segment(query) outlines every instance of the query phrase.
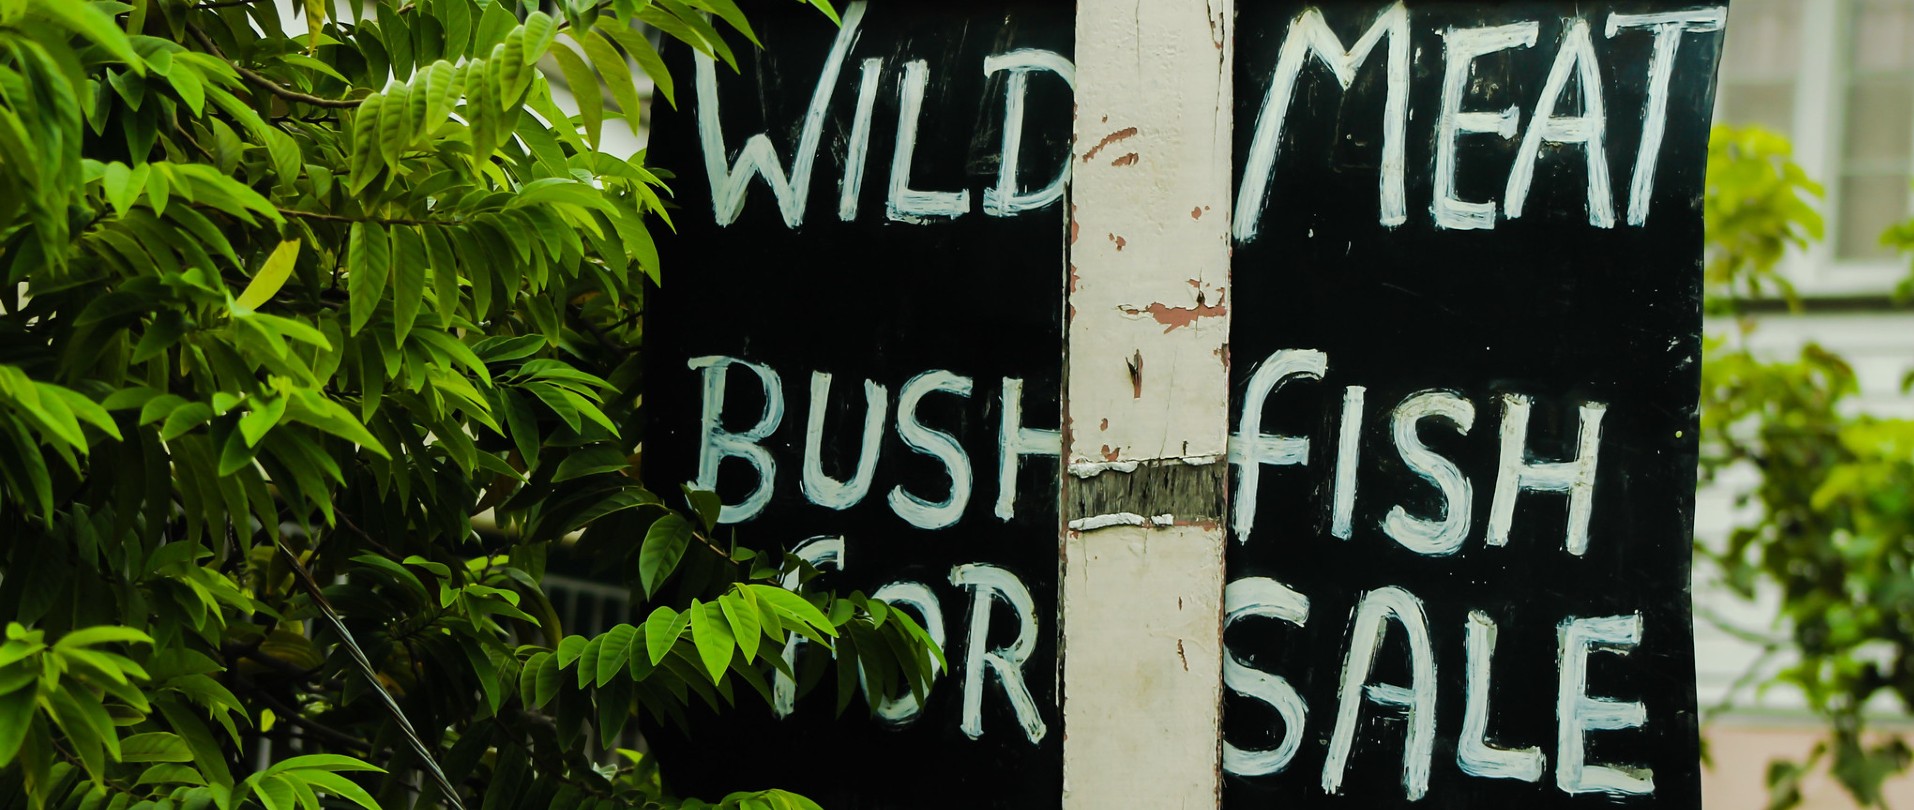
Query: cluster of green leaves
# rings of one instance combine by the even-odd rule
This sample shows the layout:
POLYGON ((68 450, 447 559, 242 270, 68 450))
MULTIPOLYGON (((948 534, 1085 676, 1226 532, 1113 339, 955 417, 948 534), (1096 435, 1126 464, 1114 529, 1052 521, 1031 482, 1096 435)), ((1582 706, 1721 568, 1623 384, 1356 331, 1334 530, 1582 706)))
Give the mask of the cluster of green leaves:
MULTIPOLYGON (((369 807, 708 806, 673 794, 651 764, 619 770, 587 757, 580 738, 609 745, 634 715, 673 723, 693 699, 728 706, 737 681, 768 697, 767 681, 836 661, 841 712, 861 675, 876 693, 922 692, 941 655, 911 618, 859 594, 797 593, 813 570, 713 539, 714 497, 691 492, 681 513, 637 482, 644 286, 662 278, 650 226, 669 221, 662 180, 643 161, 598 148, 607 117, 640 126, 634 63, 668 100, 674 88, 647 30, 736 64, 716 25, 754 37, 731 0, 563 0, 552 14, 525 0, 309 0, 288 20, 270 0, 0 0, 0 269, 11 292, 0 300, 0 612, 11 624, 0 654, 0 804, 70 807, 166 806, 313 810, 324 796, 369 807), (638 623, 590 637, 566 633, 542 587, 549 554, 568 551, 581 531, 584 545, 631 585, 638 623), (793 668, 779 646, 795 635, 811 642, 793 668), (281 760, 257 769, 262 744, 281 760)), ((769 790, 726 797, 722 807, 810 807, 791 795, 769 790)))
POLYGON ((1811 343, 1790 359, 1759 354, 1746 339, 1756 323, 1742 310, 1765 293, 1794 308, 1800 304, 1775 267, 1786 252, 1822 238, 1822 221, 1810 203, 1821 191, 1791 160, 1787 140, 1767 132, 1717 127, 1711 143, 1707 194, 1709 310, 1725 321, 1705 345, 1701 411, 1704 479, 1734 468, 1752 468, 1759 476, 1743 497, 1754 519, 1734 528, 1720 549, 1697 546, 1733 590, 1752 600, 1760 587, 1779 591, 1782 640, 1751 633, 1773 652, 1799 656, 1774 681, 1797 688, 1831 731, 1805 761, 1774 761, 1767 772, 1774 808, 1800 803, 1802 779, 1825 766, 1859 803, 1881 807, 1883 783, 1914 761, 1902 738, 1871 735, 1867 715, 1883 696, 1905 708, 1914 706, 1914 421, 1859 414, 1853 400, 1859 390, 1854 371, 1841 356, 1811 343))
POLYGON ((1711 314, 1731 314, 1735 303, 1777 295, 1792 301, 1795 292, 1788 280, 1777 272, 1777 266, 1789 250, 1798 250, 1825 237, 1824 221, 1812 203, 1825 192, 1792 158, 1792 146, 1786 138, 1757 127, 1716 126, 1711 133, 1704 199, 1706 258, 1704 273, 1711 314))

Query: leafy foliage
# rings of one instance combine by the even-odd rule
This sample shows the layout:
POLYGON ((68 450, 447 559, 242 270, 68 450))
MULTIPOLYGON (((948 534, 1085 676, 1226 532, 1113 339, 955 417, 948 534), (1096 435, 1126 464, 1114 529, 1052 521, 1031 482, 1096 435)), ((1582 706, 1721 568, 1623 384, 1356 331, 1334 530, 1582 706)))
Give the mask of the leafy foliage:
POLYGON ((1825 236, 1824 222, 1809 200, 1820 198, 1825 191, 1791 158, 1792 148, 1786 138, 1757 127, 1744 128, 1717 126, 1711 133, 1704 200, 1707 254, 1704 274, 1711 312, 1731 312, 1736 302, 1762 298, 1774 293, 1793 301, 1794 289, 1775 269, 1789 249, 1801 249, 1825 236))
POLYGON ((22 795, 30 806, 320 807, 813 807, 779 790, 735 794, 714 805, 674 796, 648 756, 620 768, 589 758, 587 740, 611 750, 632 717, 681 723, 689 701, 732 705, 738 682, 770 701, 788 637, 837 662, 840 712, 859 673, 881 694, 925 690, 938 650, 910 617, 862 595, 799 592, 815 570, 714 538, 715 497, 690 491, 680 512, 637 482, 642 300, 661 270, 650 227, 670 220, 663 181, 643 163, 598 149, 607 118, 637 129, 642 106, 632 64, 670 101, 674 88, 647 30, 737 64, 715 25, 755 38, 731 0, 566 0, 554 16, 512 0, 306 0, 292 20, 264 0, 0 0, 0 269, 13 292, 0 302, 0 538, 0 804, 22 795), (549 555, 567 552, 575 541, 628 582, 645 618, 592 636, 566 632, 542 584, 549 555), (499 531, 478 531, 473 517, 490 513, 499 531))
MULTIPOLYGON (((1867 712, 1884 697, 1904 708, 1914 707, 1914 421, 1858 414, 1856 376, 1843 357, 1811 343, 1789 360, 1760 356, 1746 345, 1754 321, 1736 316, 1748 301, 1772 290, 1792 307, 1798 301, 1774 268, 1786 251, 1822 237, 1822 222, 1806 199, 1821 192, 1790 159, 1787 140, 1767 132, 1717 128, 1711 143, 1707 200, 1709 309, 1732 322, 1730 329, 1707 340, 1703 369, 1702 422, 1704 475, 1717 476, 1735 467, 1750 467, 1760 475, 1746 498, 1756 507, 1753 520, 1735 528, 1720 551, 1699 550, 1716 564, 1730 587, 1749 599, 1764 585, 1778 590, 1786 642, 1769 642, 1771 653, 1785 648, 1800 658, 1777 679, 1800 690, 1811 709, 1826 720, 1831 735, 1803 762, 1777 762, 1770 765, 1771 807, 1799 804, 1801 778, 1823 763, 1859 803, 1881 807, 1883 781, 1907 768, 1914 756, 1900 736, 1870 733, 1867 712)), ((1887 236, 1914 233, 1914 226, 1903 226, 1887 236)))

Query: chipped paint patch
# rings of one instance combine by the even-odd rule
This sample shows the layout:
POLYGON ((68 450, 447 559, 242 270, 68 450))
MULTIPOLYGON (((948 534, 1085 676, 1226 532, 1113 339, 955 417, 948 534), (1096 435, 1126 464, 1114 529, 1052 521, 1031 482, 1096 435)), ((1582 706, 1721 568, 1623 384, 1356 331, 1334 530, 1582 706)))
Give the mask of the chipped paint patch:
POLYGON ((1133 165, 1139 161, 1140 157, 1138 153, 1130 152, 1111 160, 1111 166, 1125 167, 1133 165))
POLYGON ((1116 461, 1112 460, 1103 462, 1076 462, 1068 465, 1067 470, 1070 474, 1078 478, 1089 478, 1104 472, 1112 471, 1124 473, 1134 473, 1138 468, 1140 462, 1134 460, 1130 461, 1116 461))
POLYGON ((1176 526, 1174 515, 1167 514, 1147 517, 1140 514, 1129 512, 1119 512, 1086 517, 1069 521, 1068 528, 1073 531, 1084 532, 1116 526, 1134 526, 1150 528, 1176 526))
POLYGON ((1166 327, 1164 333, 1168 333, 1176 329, 1192 325, 1199 319, 1209 317, 1221 317, 1227 315, 1227 305, 1221 301, 1214 305, 1205 305, 1200 299, 1195 307, 1174 307, 1158 302, 1145 307, 1123 306, 1118 308, 1127 315, 1138 317, 1147 315, 1166 327))
MULTIPOLYGON (((1138 135, 1138 127, 1133 126, 1118 130, 1107 135, 1083 154, 1082 159, 1086 163, 1092 160, 1105 148, 1114 143, 1138 135)), ((1106 123, 1108 116, 1103 116, 1106 123)))
POLYGON ((1115 244, 1115 248, 1118 252, 1122 251, 1127 244, 1127 240, 1123 237, 1112 233, 1108 235, 1109 239, 1115 244))

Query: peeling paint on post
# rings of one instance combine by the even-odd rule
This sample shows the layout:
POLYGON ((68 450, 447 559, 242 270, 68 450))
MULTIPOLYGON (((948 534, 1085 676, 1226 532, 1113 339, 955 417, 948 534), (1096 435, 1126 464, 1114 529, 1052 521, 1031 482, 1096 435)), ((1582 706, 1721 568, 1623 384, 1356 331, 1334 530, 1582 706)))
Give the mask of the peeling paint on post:
POLYGON ((1064 429, 1069 472, 1062 481, 1065 527, 1062 596, 1064 639, 1064 807, 1088 810, 1118 807, 1214 807, 1218 802, 1223 564, 1228 418, 1228 322, 1232 3, 1224 0, 1135 3, 1080 0, 1077 21, 1077 93, 1064 429))

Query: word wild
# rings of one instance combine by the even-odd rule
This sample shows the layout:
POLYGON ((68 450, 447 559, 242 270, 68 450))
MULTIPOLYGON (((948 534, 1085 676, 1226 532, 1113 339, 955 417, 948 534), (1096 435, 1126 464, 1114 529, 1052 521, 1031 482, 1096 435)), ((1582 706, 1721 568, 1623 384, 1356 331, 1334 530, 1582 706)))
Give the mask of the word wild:
MULTIPOLYGON (((1643 226, 1650 213, 1676 61, 1684 36, 1721 31, 1727 9, 1716 6, 1671 12, 1609 15, 1600 22, 1601 39, 1635 35, 1653 37, 1654 48, 1641 77, 1614 74, 1616 81, 1644 81, 1649 88, 1620 219, 1608 166, 1607 116, 1596 25, 1581 17, 1562 20, 1544 86, 1527 113, 1515 106, 1482 110, 1471 104, 1477 61, 1504 51, 1540 48, 1542 22, 1531 20, 1484 27, 1442 29, 1442 90, 1434 121, 1433 196, 1428 212, 1439 229, 1494 229, 1498 220, 1522 217, 1542 150, 1549 145, 1578 148, 1585 154, 1587 222, 1596 227, 1643 226), (1456 189, 1462 139, 1484 136, 1519 142, 1501 200, 1463 200, 1456 189)), ((1393 227, 1408 222, 1407 161, 1413 16, 1402 3, 1394 3, 1347 47, 1314 7, 1296 17, 1286 33, 1268 91, 1262 103, 1236 197, 1232 234, 1238 241, 1254 240, 1273 186, 1285 127, 1301 76, 1318 63, 1346 91, 1372 55, 1384 63, 1387 87, 1379 126, 1382 135, 1378 222, 1393 227)), ((765 132, 748 136, 732 162, 720 118, 715 63, 705 55, 697 59, 698 127, 716 223, 729 226, 741 215, 754 176, 770 187, 787 227, 803 225, 827 115, 866 9, 863 1, 851 4, 819 74, 790 159, 781 158, 765 132)), ((1008 73, 997 180, 980 195, 983 214, 1002 217, 1045 208, 1060 201, 1070 172, 1067 159, 1041 189, 1023 189, 1018 184, 1026 91, 1033 76, 1045 73, 1074 87, 1072 62, 1054 52, 1020 49, 984 58, 983 74, 1008 73)), ((898 116, 884 211, 889 220, 918 224, 961 217, 976 209, 969 189, 933 190, 913 188, 911 173, 930 66, 922 59, 897 65, 898 116)), ((855 219, 870 147, 872 116, 886 70, 885 58, 862 59, 850 134, 845 140, 837 215, 846 222, 855 219)))

